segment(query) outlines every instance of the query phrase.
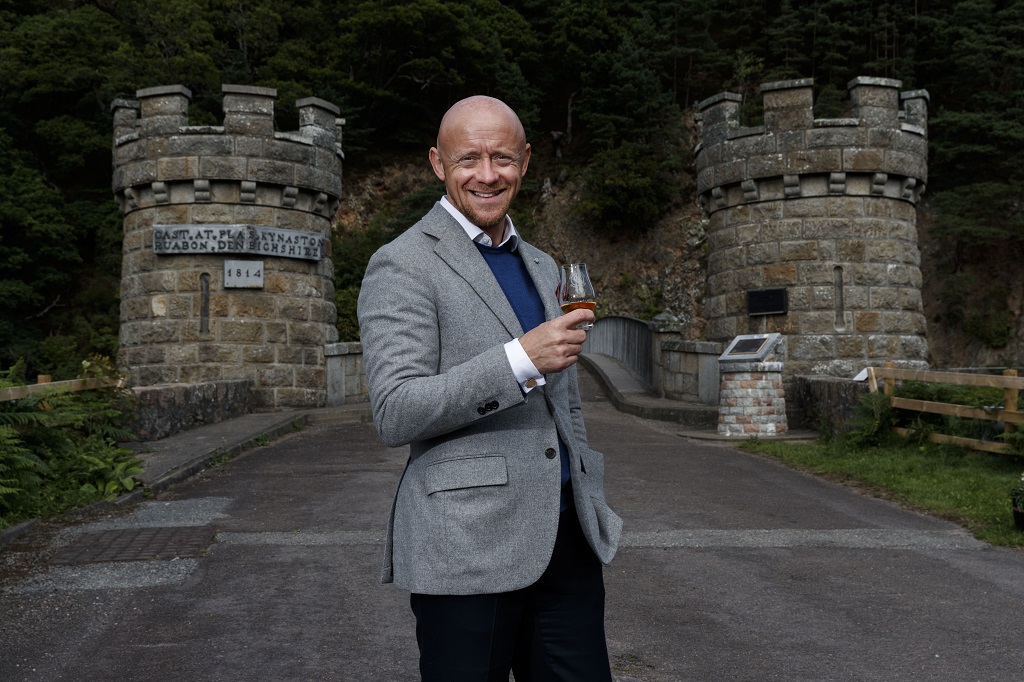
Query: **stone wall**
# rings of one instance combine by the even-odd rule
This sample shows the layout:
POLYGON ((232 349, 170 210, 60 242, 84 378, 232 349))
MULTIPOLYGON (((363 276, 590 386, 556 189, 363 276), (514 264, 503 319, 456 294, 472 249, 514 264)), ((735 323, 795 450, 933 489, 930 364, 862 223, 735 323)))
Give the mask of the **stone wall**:
POLYGON ((869 392, 868 382, 831 377, 798 376, 794 378, 791 402, 800 412, 806 426, 822 433, 840 433, 850 429, 855 415, 855 409, 861 398, 869 392))
POLYGON ((719 399, 720 379, 719 356, 722 352, 722 345, 714 342, 685 341, 680 340, 666 340, 661 343, 661 353, 660 374, 664 397, 677 400, 691 400, 696 398, 699 403, 709 405, 718 405, 719 399))
POLYGON ((224 85, 223 126, 190 126, 187 114, 191 93, 181 85, 139 89, 134 100, 114 101, 113 191, 124 216, 119 363, 135 386, 248 380, 255 409, 325 406, 327 399, 325 345, 337 340, 329 228, 341 194, 341 123, 336 106, 313 97, 296 101, 301 126, 297 132, 275 132, 273 88, 224 85))
POLYGON ((362 347, 360 342, 329 343, 325 349, 327 360, 327 406, 332 407, 350 403, 368 402, 368 386, 363 363, 362 347))
POLYGON ((697 163, 699 200, 708 219, 708 340, 725 342, 741 334, 780 332, 788 337, 787 380, 798 374, 852 377, 865 366, 891 361, 902 367, 926 368, 928 355, 916 227, 916 205, 927 181, 927 92, 899 92, 900 81, 860 77, 850 82, 850 118, 814 119, 812 83, 809 79, 763 84, 764 126, 742 128, 739 120, 741 96, 726 92, 699 103, 697 163), (781 298, 784 308, 765 315, 747 305, 752 297, 765 294, 781 298))
POLYGON ((190 429, 219 422, 251 412, 251 384, 247 379, 196 384, 171 384, 134 388, 137 400, 130 428, 141 441, 157 440, 190 429))

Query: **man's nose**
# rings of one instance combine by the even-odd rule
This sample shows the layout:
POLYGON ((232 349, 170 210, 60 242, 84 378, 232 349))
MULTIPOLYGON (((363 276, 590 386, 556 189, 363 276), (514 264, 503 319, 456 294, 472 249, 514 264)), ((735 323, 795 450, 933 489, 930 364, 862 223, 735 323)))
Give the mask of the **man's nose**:
POLYGON ((477 172, 477 179, 484 184, 494 184, 500 177, 496 166, 492 160, 488 158, 484 158, 479 165, 478 163, 477 172))

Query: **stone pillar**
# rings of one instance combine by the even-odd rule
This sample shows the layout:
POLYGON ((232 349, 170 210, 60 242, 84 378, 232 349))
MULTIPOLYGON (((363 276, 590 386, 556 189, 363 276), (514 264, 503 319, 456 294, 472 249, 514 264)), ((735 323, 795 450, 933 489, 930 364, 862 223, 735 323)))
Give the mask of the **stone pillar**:
POLYGON ((223 126, 188 126, 189 89, 176 85, 138 90, 135 101, 114 101, 113 190, 124 217, 119 364, 130 373, 133 385, 188 384, 244 379, 251 381, 254 409, 324 406, 327 402, 325 345, 337 341, 330 239, 331 222, 340 200, 342 159, 336 106, 313 97, 297 102, 302 126, 298 132, 274 132, 275 89, 232 85, 223 85, 223 126))
POLYGON ((681 323, 676 317, 668 313, 658 313, 648 324, 651 334, 651 360, 652 368, 651 377, 653 393, 661 397, 666 397, 666 388, 664 378, 666 369, 664 359, 662 355, 662 344, 667 341, 680 339, 681 323))
POLYGON ((353 403, 368 402, 368 387, 362 357, 362 345, 358 342, 329 343, 324 347, 327 358, 327 407, 333 407, 353 403))
POLYGON ((851 117, 838 119, 813 119, 813 83, 808 79, 763 84, 764 126, 740 127, 740 96, 727 92, 699 103, 696 161, 699 199, 708 221, 709 264, 708 268, 707 339, 722 342, 741 334, 778 332, 788 336, 786 383, 796 374, 852 377, 864 367, 891 361, 903 367, 926 369, 928 355, 916 227, 916 206, 927 180, 927 92, 899 92, 899 81, 860 77, 849 82, 851 117), (751 302, 768 299, 773 303, 764 309, 751 302))
MULTIPOLYGON (((733 343, 719 358, 721 379, 718 425, 717 430, 720 435, 743 437, 771 437, 788 433, 788 423, 783 378, 784 360, 784 343, 778 334, 763 336, 764 349, 754 353, 740 353, 732 356, 733 343)), ((740 341, 747 337, 741 336, 735 340, 740 341)))

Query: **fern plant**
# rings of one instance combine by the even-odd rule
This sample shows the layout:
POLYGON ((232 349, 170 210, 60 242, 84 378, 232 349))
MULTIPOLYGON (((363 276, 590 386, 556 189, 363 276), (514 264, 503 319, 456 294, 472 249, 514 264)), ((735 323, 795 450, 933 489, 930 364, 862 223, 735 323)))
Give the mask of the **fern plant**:
POLYGON ((1010 490, 1010 497, 1013 508, 1024 511, 1024 474, 1023 472, 1020 478, 1010 490))
MULTIPOLYGON (((59 389, 46 390, 19 400, 0 403, 0 528, 28 518, 56 514, 76 507, 111 498, 136 487, 136 477, 142 473, 139 460, 127 449, 117 443, 133 440, 134 436, 126 426, 126 415, 131 413, 131 393, 115 385, 108 388, 75 392, 59 389)), ((110 362, 101 358, 92 358, 83 364, 83 375, 115 378, 116 371, 110 362)))
POLYGON ((892 407, 890 398, 882 392, 863 394, 854 410, 854 417, 852 421, 852 427, 848 435, 856 446, 876 446, 890 442, 893 438, 893 428, 895 424, 895 411, 892 407))
POLYGON ((50 468, 37 456, 24 446, 14 429, 7 426, 0 426, 0 518, 16 513, 35 493, 44 481, 44 477, 51 473, 50 468))
POLYGON ((1004 430, 998 437, 1008 445, 1011 453, 1018 456, 1024 456, 1024 431, 1017 429, 1012 430, 1004 430))

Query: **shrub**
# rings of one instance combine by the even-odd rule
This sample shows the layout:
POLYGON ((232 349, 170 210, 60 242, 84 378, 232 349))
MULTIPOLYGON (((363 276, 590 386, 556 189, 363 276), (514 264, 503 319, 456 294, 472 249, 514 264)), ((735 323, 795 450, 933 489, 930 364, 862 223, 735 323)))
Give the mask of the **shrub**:
MULTIPOLYGON (((136 487, 135 477, 142 473, 139 461, 129 449, 121 447, 117 443, 133 439, 133 434, 125 427, 126 415, 130 410, 130 393, 116 385, 106 388, 75 392, 57 388, 16 400, 0 403, 0 528, 31 518, 56 514, 98 501, 111 499, 136 487)), ((109 360, 95 357, 83 363, 83 376, 115 378, 116 372, 109 360)))
POLYGON ((585 174, 585 193, 578 206, 580 217, 594 227, 595 232, 609 238, 628 239, 641 236, 656 223, 673 199, 672 184, 669 179, 671 163, 669 159, 660 158, 650 146, 638 143, 621 143, 618 147, 598 153, 585 174))
POLYGON ((1015 509, 1024 510, 1024 474, 1022 474, 1020 478, 1013 486, 1010 491, 1011 504, 1015 509))
POLYGON ((889 397, 881 392, 864 394, 854 409, 854 416, 848 436, 855 445, 859 447, 876 446, 891 443, 894 439, 893 428, 896 424, 896 416, 889 397))

